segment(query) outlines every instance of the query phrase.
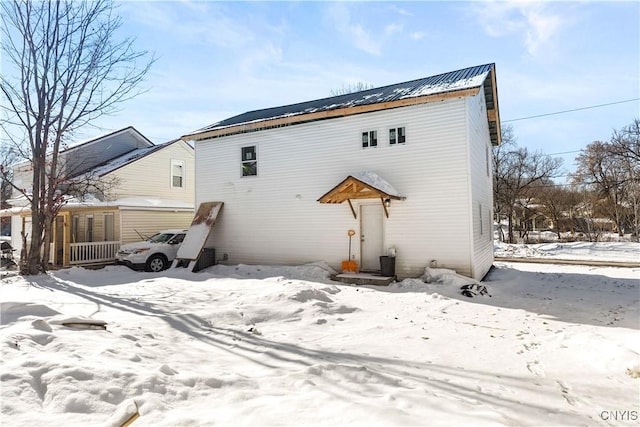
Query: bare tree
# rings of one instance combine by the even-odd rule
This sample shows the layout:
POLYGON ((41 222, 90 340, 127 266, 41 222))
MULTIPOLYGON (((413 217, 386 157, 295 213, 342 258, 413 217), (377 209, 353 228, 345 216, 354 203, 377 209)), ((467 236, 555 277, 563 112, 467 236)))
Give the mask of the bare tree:
POLYGON ((630 125, 623 127, 620 131, 614 130, 610 141, 612 154, 636 163, 636 166, 640 160, 640 119, 635 119, 630 125))
POLYGON ((539 208, 542 213, 553 222, 558 239, 561 239, 561 231, 568 229, 573 232, 574 226, 574 214, 580 202, 580 198, 577 192, 571 189, 556 185, 551 181, 535 189, 535 198, 539 203, 539 208))
POLYGON ((354 84, 350 84, 346 86, 344 85, 339 89, 330 90, 331 96, 336 96, 348 94, 362 91, 372 89, 375 87, 372 84, 360 81, 354 84))
POLYGON ((596 192, 599 196, 606 215, 614 224, 619 235, 623 234, 625 218, 625 201, 627 194, 627 185, 633 182, 629 173, 625 168, 625 164, 619 156, 612 155, 614 150, 611 144, 606 142, 596 141, 587 146, 576 159, 577 167, 573 177, 574 183, 596 192))
POLYGON ((514 217, 518 206, 525 206, 531 197, 531 190, 535 185, 555 177, 559 171, 563 161, 559 158, 553 158, 538 152, 530 152, 525 148, 516 147, 516 140, 511 126, 505 126, 502 131, 502 144, 494 148, 494 210, 499 220, 506 218, 508 222, 508 239, 509 243, 514 243, 514 217))
POLYGON ((610 140, 606 142, 598 141, 593 142, 586 147, 576 159, 577 167, 576 171, 573 175, 573 182, 594 193, 598 198, 598 203, 594 204, 594 208, 598 209, 602 215, 612 221, 615 225, 615 229, 621 237, 624 233, 630 232, 633 238, 638 239, 640 231, 640 119, 635 119, 631 124, 613 132, 610 140))
POLYGON ((36 274, 47 270, 49 245, 53 222, 60 208, 65 202, 65 173, 60 174, 59 153, 74 132, 98 117, 116 112, 119 104, 139 94, 138 87, 154 61, 146 59, 147 52, 133 50, 133 38, 116 41, 116 31, 121 25, 121 19, 117 16, 111 0, 97 0, 89 2, 68 0, 48 1, 13 0, 1 2, 2 20, 2 51, 6 62, 0 80, 0 92, 4 98, 2 104, 2 128, 28 160, 32 178, 32 188, 13 187, 29 201, 32 218, 32 230, 26 255, 21 264, 21 274, 36 274))

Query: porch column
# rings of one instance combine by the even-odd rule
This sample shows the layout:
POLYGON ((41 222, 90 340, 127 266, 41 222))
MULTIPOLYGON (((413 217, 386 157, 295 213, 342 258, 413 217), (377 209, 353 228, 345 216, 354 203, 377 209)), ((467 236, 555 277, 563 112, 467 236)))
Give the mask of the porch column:
POLYGON ((70 240, 71 242, 70 212, 64 212, 63 215, 63 266, 70 266, 70 240))

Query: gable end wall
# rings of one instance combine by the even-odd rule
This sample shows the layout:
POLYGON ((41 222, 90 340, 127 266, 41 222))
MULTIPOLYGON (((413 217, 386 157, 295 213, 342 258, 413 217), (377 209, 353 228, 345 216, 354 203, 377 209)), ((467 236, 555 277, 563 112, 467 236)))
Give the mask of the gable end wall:
MULTIPOLYGON (((453 99, 434 103, 424 104, 245 134, 233 135, 196 143, 196 203, 221 200, 225 204, 208 245, 216 248, 217 257, 227 254, 229 263, 266 264, 298 264, 324 260, 337 270, 348 255, 348 229, 355 229, 357 234, 352 243, 352 253, 357 261, 360 256, 360 222, 352 216, 348 204, 319 204, 317 199, 349 175, 364 170, 372 170, 392 184, 407 200, 393 201, 389 211, 390 217, 383 220, 384 248, 395 247, 397 251, 396 272, 399 277, 418 277, 433 259, 439 267, 453 268, 461 274, 472 275, 471 225, 469 204, 470 192, 468 110, 475 108, 464 99, 453 99), (240 154, 244 145, 257 146, 258 177, 241 177, 240 154), (388 128, 406 127, 407 141, 404 146, 389 146, 388 128), (378 130, 378 148, 361 149, 361 132, 378 130)), ((381 203, 377 199, 360 203, 381 203)))

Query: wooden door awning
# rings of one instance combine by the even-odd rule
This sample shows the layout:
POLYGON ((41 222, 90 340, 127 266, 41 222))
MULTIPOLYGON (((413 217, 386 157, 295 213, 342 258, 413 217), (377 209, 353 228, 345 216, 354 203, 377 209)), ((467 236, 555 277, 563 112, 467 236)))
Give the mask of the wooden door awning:
POLYGON ((388 182, 374 172, 369 171, 366 171, 348 176, 341 182, 317 200, 321 203, 333 203, 337 204, 347 201, 355 219, 357 216, 351 200, 366 199, 380 199, 384 209, 386 217, 389 217, 388 209, 391 200, 404 200, 405 198, 398 193, 388 182))

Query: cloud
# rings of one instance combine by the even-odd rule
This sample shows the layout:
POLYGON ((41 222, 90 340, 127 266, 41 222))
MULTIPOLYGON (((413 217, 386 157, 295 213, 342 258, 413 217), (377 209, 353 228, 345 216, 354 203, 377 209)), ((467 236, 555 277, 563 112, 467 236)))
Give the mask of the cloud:
POLYGON ((396 5, 391 5, 390 9, 400 15, 407 16, 412 16, 414 15, 405 9, 400 7, 399 7, 396 5))
POLYGON ((472 11, 478 18, 480 23, 487 34, 493 37, 504 37, 521 34, 524 46, 530 55, 534 56, 550 44, 554 37, 561 29, 564 22, 563 18, 552 11, 548 3, 521 1, 511 1, 499 2, 494 1, 473 3, 472 11))
POLYGON ((384 30, 384 34, 386 35, 390 35, 396 33, 398 33, 402 31, 403 27, 401 24, 393 23, 389 23, 391 24, 386 25, 384 30))
POLYGON ((257 39, 254 31, 242 21, 242 17, 236 18, 229 12, 224 4, 220 5, 213 2, 122 2, 122 7, 126 8, 127 18, 146 27, 160 29, 163 34, 191 43, 197 43, 212 44, 218 47, 227 48, 236 48, 247 45, 257 39), (211 27, 211 23, 215 23, 215 31, 211 27))
POLYGON ((351 39, 355 47, 370 54, 377 56, 381 55, 381 40, 375 40, 371 33, 364 28, 361 24, 352 21, 350 10, 345 3, 333 3, 328 10, 328 17, 333 26, 341 33, 351 39))

